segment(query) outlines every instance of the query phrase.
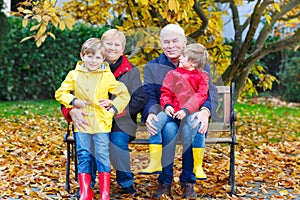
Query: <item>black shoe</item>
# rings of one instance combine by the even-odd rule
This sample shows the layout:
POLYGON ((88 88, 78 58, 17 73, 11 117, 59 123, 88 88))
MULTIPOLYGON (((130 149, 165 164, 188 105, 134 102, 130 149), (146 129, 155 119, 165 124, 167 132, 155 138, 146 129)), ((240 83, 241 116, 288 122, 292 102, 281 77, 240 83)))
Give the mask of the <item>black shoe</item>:
POLYGON ((123 194, 136 194, 137 192, 134 186, 135 185, 131 185, 131 186, 123 188, 122 187, 123 191, 123 194))
POLYGON ((159 183, 158 187, 154 194, 153 193, 152 198, 154 198, 158 199, 164 194, 170 196, 168 197, 172 197, 171 191, 171 187, 170 185, 166 185, 161 183, 159 183))
POLYGON ((191 199, 197 198, 197 195, 194 189, 194 184, 192 183, 183 182, 182 184, 181 182, 181 186, 183 190, 183 198, 193 198, 191 199))

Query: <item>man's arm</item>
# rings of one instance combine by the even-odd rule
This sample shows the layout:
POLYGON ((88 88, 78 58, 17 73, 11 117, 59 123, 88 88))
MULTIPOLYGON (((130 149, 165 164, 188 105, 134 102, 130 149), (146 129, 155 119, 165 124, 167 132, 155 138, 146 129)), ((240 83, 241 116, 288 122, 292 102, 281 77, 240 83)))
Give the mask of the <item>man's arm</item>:
POLYGON ((129 105, 129 109, 130 115, 135 115, 140 112, 141 112, 145 105, 147 100, 145 91, 142 83, 140 77, 140 72, 138 68, 133 68, 129 73, 130 73, 130 77, 128 78, 132 81, 128 82, 131 84, 128 87, 128 89, 131 95, 131 99, 129 105))
POLYGON ((209 83, 209 92, 210 104, 210 108, 206 106, 209 106, 204 104, 203 105, 203 106, 208 108, 210 111, 210 116, 211 116, 215 113, 218 106, 218 91, 215 85, 213 84, 212 79, 211 73, 210 70, 210 66, 208 65, 206 65, 204 69, 204 71, 206 71, 209 75, 210 76, 209 83))
POLYGON ((150 65, 146 65, 146 66, 144 69, 144 89, 147 96, 147 102, 144 108, 142 113, 143 119, 143 121, 146 121, 147 117, 150 112, 157 114, 157 111, 155 111, 160 109, 159 100, 157 97, 155 90, 155 77, 154 77, 150 68, 155 66, 151 66, 151 63, 150 65), (156 108, 157 107, 159 108, 156 108))

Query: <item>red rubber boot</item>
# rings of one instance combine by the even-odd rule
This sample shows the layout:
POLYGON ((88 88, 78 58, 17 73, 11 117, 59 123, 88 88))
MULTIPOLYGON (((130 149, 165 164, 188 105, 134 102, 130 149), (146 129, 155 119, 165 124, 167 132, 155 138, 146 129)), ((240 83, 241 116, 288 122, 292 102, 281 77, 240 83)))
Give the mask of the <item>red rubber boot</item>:
POLYGON ((98 176, 99 180, 100 196, 100 200, 109 200, 110 198, 110 172, 100 172, 98 176))
POLYGON ((78 174, 78 177, 80 189, 80 200, 92 200, 94 196, 94 194, 90 187, 91 181, 91 175, 87 173, 82 173, 78 174))

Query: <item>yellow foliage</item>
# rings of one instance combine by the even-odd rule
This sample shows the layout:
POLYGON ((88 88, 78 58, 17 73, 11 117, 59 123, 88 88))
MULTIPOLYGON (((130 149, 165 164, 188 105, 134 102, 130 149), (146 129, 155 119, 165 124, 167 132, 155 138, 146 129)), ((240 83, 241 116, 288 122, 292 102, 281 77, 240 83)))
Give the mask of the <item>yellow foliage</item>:
POLYGON ((269 14, 265 14, 266 20, 268 24, 271 24, 271 22, 270 22, 272 18, 269 14))
MULTIPOLYGON (((24 15, 23 26, 28 26, 28 19, 37 21, 31 28, 32 36, 36 41, 39 47, 48 36, 55 37, 50 28, 53 26, 62 30, 71 29, 76 20, 80 20, 87 24, 100 25, 105 25, 117 18, 122 22, 114 26, 125 32, 127 37, 134 36, 136 41, 132 42, 131 49, 127 52, 132 52, 136 49, 140 49, 139 53, 129 58, 134 65, 138 66, 142 66, 161 52, 158 31, 152 35, 148 33, 150 27, 155 27, 160 30, 166 23, 179 23, 184 29, 187 36, 196 32, 206 23, 197 14, 194 9, 195 3, 200 4, 202 11, 207 18, 207 26, 204 31, 198 36, 194 38, 189 38, 189 42, 196 42, 201 43, 206 46, 210 56, 210 61, 214 67, 213 74, 220 77, 225 71, 231 63, 231 46, 224 44, 223 28, 224 24, 222 16, 227 14, 227 10, 220 10, 213 1, 175 0, 121 0, 114 4, 109 0, 90 0, 86 1, 76 0, 69 0, 63 3, 62 9, 58 8, 52 0, 38 1, 28 0, 25 2, 21 3, 17 13, 24 15)), ((271 76, 267 76, 261 66, 256 66, 251 73, 255 73, 260 80, 258 86, 267 89, 271 87, 273 81, 277 81, 271 76)), ((280 12, 281 5, 285 2, 274 2, 265 10, 264 15, 267 23, 271 23, 273 12, 280 12)), ((291 27, 296 27, 299 21, 299 17, 295 10, 286 13, 286 16, 295 16, 290 21, 285 21, 278 25, 278 31, 285 25, 291 27)), ((246 89, 253 94, 257 92, 252 82, 248 80, 246 89)), ((242 0, 236 0, 234 4, 241 6, 246 3, 242 0)))
POLYGON ((28 19, 35 20, 37 23, 31 25, 30 31, 33 31, 32 35, 21 40, 21 42, 25 41, 33 37, 35 40, 38 48, 46 39, 48 35, 55 38, 54 34, 50 32, 46 32, 50 27, 48 26, 52 23, 56 28, 61 21, 65 21, 68 28, 72 30, 72 27, 75 22, 69 14, 62 12, 62 10, 56 6, 56 1, 47 0, 43 1, 26 0, 26 1, 20 3, 20 5, 18 8, 16 13, 12 13, 13 15, 24 16, 22 23, 23 28, 24 27, 28 26, 28 19), (30 9, 27 8, 32 8, 30 9))
POLYGON ((281 11, 280 6, 277 2, 274 2, 273 5, 275 9, 279 12, 281 11))

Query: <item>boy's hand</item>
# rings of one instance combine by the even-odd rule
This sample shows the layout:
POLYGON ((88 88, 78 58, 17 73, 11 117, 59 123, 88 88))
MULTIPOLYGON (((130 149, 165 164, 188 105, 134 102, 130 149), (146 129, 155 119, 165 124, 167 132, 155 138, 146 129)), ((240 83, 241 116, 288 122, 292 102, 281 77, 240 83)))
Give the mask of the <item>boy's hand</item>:
MULTIPOLYGON (((112 104, 112 100, 108 99, 101 99, 97 102, 99 102, 99 106, 102 107, 103 107, 107 110, 109 111, 111 108, 112 104)), ((113 112, 114 114, 114 111, 113 112)))
POLYGON ((176 119, 182 120, 185 116, 186 118, 186 113, 182 110, 180 110, 174 114, 173 117, 174 118, 178 118, 176 119))
POLYGON ((174 118, 174 108, 171 106, 167 106, 165 109, 165 113, 169 116, 174 118))
POLYGON ((111 113, 115 114, 115 110, 113 108, 109 108, 108 111, 109 112, 113 112, 111 113))

